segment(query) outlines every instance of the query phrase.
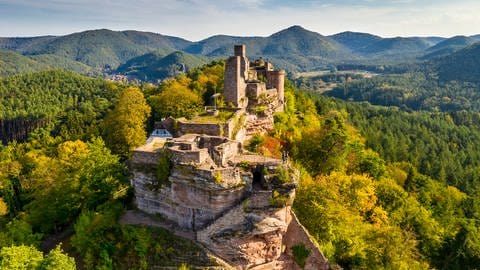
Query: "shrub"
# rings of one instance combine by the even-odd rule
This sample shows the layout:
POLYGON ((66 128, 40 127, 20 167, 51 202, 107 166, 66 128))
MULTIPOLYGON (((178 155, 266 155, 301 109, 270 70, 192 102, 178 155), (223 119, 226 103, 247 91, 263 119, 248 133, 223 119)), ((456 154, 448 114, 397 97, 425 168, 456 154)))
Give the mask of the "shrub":
POLYGON ((282 194, 279 192, 275 190, 274 190, 272 194, 272 196, 269 200, 269 202, 272 207, 279 208, 284 207, 287 203, 289 198, 288 195, 284 194, 282 194))
POLYGON ((290 182, 291 180, 291 179, 288 168, 287 168, 283 166, 278 166, 276 170, 276 179, 281 183, 279 184, 284 184, 290 182))
POLYGON ((157 181, 161 184, 166 183, 170 174, 171 168, 170 155, 168 155, 165 151, 160 158, 157 166, 156 173, 156 177, 157 181))
POLYGON ((263 137, 257 134, 250 139, 250 140, 247 145, 247 149, 250 151, 254 152, 256 151, 258 146, 259 146, 263 143, 264 139, 263 137))
POLYGON ((310 250, 306 248, 304 244, 302 243, 297 245, 296 245, 291 248, 294 257, 294 261, 301 267, 303 268, 305 266, 306 260, 309 256, 310 254, 310 250))

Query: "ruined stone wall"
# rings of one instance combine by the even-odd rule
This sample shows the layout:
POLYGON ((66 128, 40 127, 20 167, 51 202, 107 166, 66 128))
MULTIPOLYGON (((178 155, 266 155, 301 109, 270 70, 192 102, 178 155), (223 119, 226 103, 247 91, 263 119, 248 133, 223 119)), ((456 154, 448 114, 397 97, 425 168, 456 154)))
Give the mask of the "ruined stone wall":
POLYGON ((169 148, 169 149, 172 154, 172 161, 179 164, 199 163, 203 163, 204 162, 208 159, 210 158, 208 151, 208 149, 198 149, 189 151, 187 150, 182 150, 173 148, 169 148))
POLYGON ((238 142, 234 141, 229 141, 227 142, 222 144, 214 148, 214 151, 212 151, 213 160, 217 165, 226 166, 228 161, 238 154, 240 146, 238 142))
MULTIPOLYGON (((228 138, 233 138, 234 133, 236 128, 239 123, 240 120, 241 120, 241 117, 245 112, 244 108, 239 110, 237 110, 232 118, 226 122, 223 128, 224 128, 224 136, 228 138)), ((240 123, 240 124, 244 124, 242 123, 240 123)))
POLYGON ((132 160, 139 164, 158 164, 159 159, 161 155, 161 153, 160 152, 144 151, 134 151, 133 153, 132 160))
POLYGON ((203 134, 213 136, 224 136, 224 125, 222 124, 200 123, 190 123, 180 120, 178 120, 177 127, 177 131, 178 135, 191 134, 203 134))
POLYGON ((218 123, 190 123, 182 120, 178 120, 177 127, 177 135, 181 136, 187 134, 203 134, 213 136, 218 136, 222 137, 231 138, 235 129, 235 127, 238 122, 239 118, 241 114, 240 111, 235 114, 233 118, 229 120, 224 123, 216 124, 218 123))
POLYGON ((247 83, 246 94, 249 99, 258 99, 259 96, 267 90, 265 83, 260 82, 256 82, 254 83, 247 83))
POLYGON ((227 59, 225 66, 224 85, 224 95, 226 103, 233 103, 237 107, 243 107, 243 100, 245 96, 246 83, 245 82, 248 77, 248 72, 249 64, 248 60, 245 56, 241 56, 237 55, 231 57, 227 59))

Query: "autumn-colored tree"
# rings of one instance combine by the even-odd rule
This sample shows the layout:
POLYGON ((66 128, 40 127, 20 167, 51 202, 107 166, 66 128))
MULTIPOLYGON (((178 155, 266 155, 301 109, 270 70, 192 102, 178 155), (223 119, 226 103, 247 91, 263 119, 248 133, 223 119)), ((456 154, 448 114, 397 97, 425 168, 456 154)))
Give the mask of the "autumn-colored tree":
POLYGON ((8 206, 4 201, 2 197, 0 197, 0 216, 3 216, 7 214, 8 212, 8 206))
POLYGON ((76 270, 75 260, 64 253, 59 245, 53 250, 49 252, 45 258, 44 257, 42 252, 31 246, 20 245, 20 246, 3 247, 0 251, 0 269, 9 270, 29 269, 48 270, 76 270))
POLYGON ((76 269, 76 265, 74 259, 63 252, 61 245, 58 245, 55 249, 51 250, 44 259, 40 267, 40 270, 74 270, 76 269))
POLYGON ((19 269, 37 269, 43 261, 43 253, 32 246, 26 246, 22 245, 20 246, 3 247, 0 251, 0 269, 10 270, 19 269))
POLYGON ((320 128, 312 127, 314 128, 305 128, 301 139, 296 144, 294 154, 310 172, 314 175, 322 173, 327 174, 333 170, 340 168, 345 161, 347 141, 348 137, 345 120, 345 115, 337 111, 332 111, 322 119, 322 123, 320 128))
POLYGON ((147 104, 142 92, 137 87, 129 87, 120 94, 119 100, 114 109, 107 116, 104 123, 105 128, 104 133, 105 141, 113 153, 127 157, 132 149, 144 143, 146 139, 146 135, 145 126, 146 120, 150 113, 151 109, 147 104))
POLYGON ((112 199, 117 191, 123 189, 123 168, 119 161, 117 156, 113 155, 105 146, 100 137, 87 143, 80 141, 68 141, 58 145, 56 155, 49 155, 32 151, 27 153, 24 158, 28 162, 31 169, 30 173, 26 174, 24 182, 31 186, 29 196, 32 200, 24 207, 27 211, 26 218, 34 228, 43 232, 48 232, 58 229, 62 225, 73 221, 82 209, 93 209, 112 199))
POLYGON ((201 110, 203 103, 201 97, 197 94, 189 89, 187 85, 185 85, 180 82, 173 82, 166 85, 167 86, 162 86, 163 90, 158 96, 152 96, 149 101, 152 106, 155 113, 155 118, 158 119, 171 116, 175 118, 182 117, 191 117, 201 110))
POLYGON ((376 192, 376 183, 374 179, 364 175, 347 175, 342 172, 335 172, 328 176, 319 176, 313 179, 307 178, 301 181, 294 204, 295 211, 302 223, 317 240, 322 250, 332 263, 337 263, 348 269, 423 269, 428 268, 428 264, 418 259, 419 253, 414 235, 391 222, 387 212, 378 204, 376 192))

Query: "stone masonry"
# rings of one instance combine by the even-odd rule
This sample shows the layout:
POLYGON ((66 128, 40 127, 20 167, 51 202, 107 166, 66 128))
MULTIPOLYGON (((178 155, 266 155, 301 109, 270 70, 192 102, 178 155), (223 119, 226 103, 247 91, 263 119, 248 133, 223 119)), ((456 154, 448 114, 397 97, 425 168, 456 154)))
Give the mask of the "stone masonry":
POLYGON ((252 96, 255 99, 264 94, 275 95, 277 100, 279 111, 283 110, 284 98, 284 84, 285 70, 274 70, 272 64, 261 59, 259 59, 251 63, 246 56, 246 49, 245 45, 235 45, 234 50, 234 55, 227 59, 225 68, 224 91, 225 101, 232 104, 237 107, 242 108, 250 105, 252 96))

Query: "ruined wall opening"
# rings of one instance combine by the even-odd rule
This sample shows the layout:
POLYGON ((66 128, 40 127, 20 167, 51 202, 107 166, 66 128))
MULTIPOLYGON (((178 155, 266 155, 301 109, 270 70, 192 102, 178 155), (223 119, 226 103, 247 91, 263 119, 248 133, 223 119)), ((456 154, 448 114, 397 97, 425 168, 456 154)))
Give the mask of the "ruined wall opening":
POLYGON ((261 165, 257 165, 253 171, 253 177, 252 184, 252 188, 257 190, 262 189, 263 189, 264 177, 264 172, 263 174, 264 168, 265 167, 261 165))

